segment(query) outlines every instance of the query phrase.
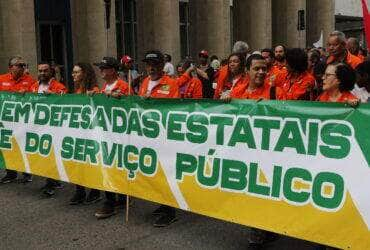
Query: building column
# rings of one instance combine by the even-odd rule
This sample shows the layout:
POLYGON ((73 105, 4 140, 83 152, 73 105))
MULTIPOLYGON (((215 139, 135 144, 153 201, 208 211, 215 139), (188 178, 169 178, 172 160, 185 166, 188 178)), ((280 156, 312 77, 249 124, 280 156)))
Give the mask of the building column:
POLYGON ((32 75, 36 75, 37 56, 36 41, 36 36, 34 6, 34 0, 1 0, 0 5, 0 75, 6 72, 8 68, 8 64, 7 63, 10 57, 18 55, 23 57, 29 65, 30 71, 32 75))
POLYGON ((163 53, 169 53, 172 57, 172 63, 176 64, 180 58, 180 36, 179 13, 179 2, 176 0, 137 0, 136 6, 138 18, 138 29, 137 34, 138 40, 137 44, 138 48, 138 57, 140 61, 144 58, 146 51, 151 50, 159 50, 163 53))
POLYGON ((323 44, 325 47, 327 38, 331 32, 335 29, 335 0, 308 0, 307 3, 307 46, 311 47, 312 45, 320 39, 321 31, 323 31, 323 44))
MULTIPOLYGON (((298 20, 298 10, 304 10, 306 14, 306 0, 274 0, 272 4, 273 28, 272 26, 273 40, 273 45, 283 44, 289 47, 306 47, 306 30, 297 30, 298 20)), ((307 18, 305 22, 307 25, 307 18)))
POLYGON ((233 4, 234 14, 234 40, 237 41, 239 40, 247 42, 252 50, 257 50, 265 48, 268 48, 272 46, 272 0, 261 0, 257 1, 247 0, 234 0, 234 6, 233 4))
POLYGON ((230 5, 230 0, 192 0, 188 3, 190 4, 190 45, 191 55, 196 59, 200 50, 207 49, 211 55, 215 54, 221 58, 227 57, 231 51, 231 34, 230 30, 231 26, 230 5))
MULTIPOLYGON (((306 30, 299 30, 297 29, 298 23, 298 12, 299 10, 303 10, 306 17, 306 0, 288 0, 287 8, 286 12, 288 13, 286 14, 287 20, 287 45, 290 47, 296 47, 305 48, 306 46, 306 30)), ((305 27, 307 23, 306 20, 307 20, 305 17, 305 27)))
POLYGON ((109 56, 116 57, 117 50, 116 45, 115 7, 115 1, 113 0, 111 2, 110 28, 108 31, 108 44, 106 39, 105 18, 105 6, 103 0, 79 0, 77 1, 71 1, 71 17, 73 37, 74 58, 75 62, 79 61, 92 62, 98 62, 105 56, 109 56))

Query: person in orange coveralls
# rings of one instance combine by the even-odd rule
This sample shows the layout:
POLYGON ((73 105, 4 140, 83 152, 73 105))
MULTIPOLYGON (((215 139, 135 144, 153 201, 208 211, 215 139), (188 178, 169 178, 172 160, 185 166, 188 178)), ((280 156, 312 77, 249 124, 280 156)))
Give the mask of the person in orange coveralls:
MULTIPOLYGON (((119 64, 118 60, 112 57, 105 57, 98 63, 94 63, 94 65, 99 67, 100 72, 102 79, 106 81, 103 85, 101 92, 108 96, 111 96, 115 98, 119 98, 125 95, 131 95, 133 92, 132 88, 130 87, 128 83, 119 78, 118 69, 119 71, 119 64)), ((116 214, 118 208, 124 208, 127 200, 125 195, 120 194, 116 195, 116 193, 105 191, 105 201, 102 207, 95 212, 95 217, 98 219, 103 219, 108 218, 116 214)))
MULTIPOLYGON (((8 64, 8 73, 0 75, 0 91, 19 92, 25 92, 29 91, 30 86, 36 81, 27 73, 25 71, 27 65, 21 56, 15 56, 10 58, 8 64)), ((10 183, 16 180, 18 175, 16 171, 7 169, 6 174, 0 181, 3 184, 10 183)), ((22 179, 20 179, 20 183, 27 183, 32 181, 32 177, 29 173, 24 173, 22 179)))
POLYGON ((178 64, 176 69, 177 71, 178 77, 176 78, 177 84, 178 82, 180 94, 182 98, 187 98, 200 99, 203 97, 202 90, 203 90, 202 86, 202 82, 195 76, 193 76, 193 72, 195 73, 196 68, 192 65, 190 60, 184 60, 178 64))
POLYGON ((351 52, 346 49, 347 44, 346 43, 346 38, 344 33, 340 31, 333 31, 329 36, 327 44, 327 48, 329 55, 328 59, 327 60, 327 64, 337 63, 341 62, 345 63, 349 65, 354 69, 362 62, 361 59, 354 55, 350 53, 351 52))
POLYGON ((349 104, 352 106, 358 105, 359 99, 350 92, 354 87, 356 80, 356 74, 354 70, 349 66, 342 63, 332 64, 327 66, 325 73, 323 77, 323 92, 317 99, 318 101, 323 102, 344 102, 349 104))
POLYGON ((246 66, 248 75, 249 76, 249 80, 246 87, 244 92, 240 98, 247 99, 251 99, 258 100, 262 99, 269 100, 274 100, 276 99, 281 100, 285 100, 286 98, 285 92, 279 87, 272 86, 265 80, 267 75, 267 64, 264 57, 258 54, 252 54, 247 60, 246 66))
MULTIPOLYGON (((68 91, 63 84, 57 81, 53 77, 53 70, 51 64, 47 62, 40 62, 38 65, 38 77, 39 81, 35 82, 30 88, 31 92, 41 94, 64 94, 68 91)), ((45 197, 50 197, 54 195, 56 188, 61 188, 62 186, 60 182, 56 180, 50 179, 52 178, 47 178, 44 186, 42 190, 45 197)))
MULTIPOLYGON (((146 70, 148 74, 148 77, 144 79, 140 87, 139 91, 139 95, 146 98, 180 98, 180 94, 178 84, 175 80, 164 74, 163 70, 164 62, 164 56, 160 51, 154 50, 147 52, 143 61, 146 63, 146 70)), ((152 213, 153 217, 157 217, 154 222, 152 226, 159 227, 163 227, 167 226, 171 224, 177 220, 176 216, 176 212, 175 208, 166 205, 162 205, 152 213)))
MULTIPOLYGON (((74 86, 74 94, 90 94, 99 93, 100 91, 97 84, 97 80, 96 75, 94 69, 90 63, 80 62, 74 65, 72 74, 74 86)), ((100 191, 92 188, 88 195, 86 195, 86 190, 84 186, 76 185, 75 193, 68 204, 73 205, 77 205, 82 203, 87 204, 91 204, 97 202, 101 200, 100 191)))
POLYGON ((245 67, 246 61, 244 55, 239 53, 234 53, 229 56, 228 60, 227 71, 227 77, 219 78, 217 84, 217 95, 219 95, 221 100, 228 100, 231 98, 241 98, 242 94, 243 94, 249 80, 249 78, 245 71, 245 67))

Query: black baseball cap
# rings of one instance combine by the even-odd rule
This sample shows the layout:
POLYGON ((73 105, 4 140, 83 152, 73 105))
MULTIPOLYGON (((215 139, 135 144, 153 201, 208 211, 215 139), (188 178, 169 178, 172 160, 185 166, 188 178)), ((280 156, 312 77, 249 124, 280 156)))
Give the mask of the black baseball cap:
POLYGON ((150 51, 145 54, 145 58, 141 61, 146 62, 151 62, 160 63, 164 63, 164 55, 159 51, 150 51))
POLYGON ((117 59, 112 57, 103 57, 102 61, 98 63, 94 63, 94 65, 99 67, 100 68, 108 68, 106 69, 110 68, 119 69, 119 63, 117 59))

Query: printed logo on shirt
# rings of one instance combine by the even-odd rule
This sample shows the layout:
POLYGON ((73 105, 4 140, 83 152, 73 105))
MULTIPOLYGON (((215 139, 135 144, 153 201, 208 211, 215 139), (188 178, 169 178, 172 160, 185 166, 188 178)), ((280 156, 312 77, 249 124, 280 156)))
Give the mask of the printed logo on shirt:
POLYGON ((11 86, 11 83, 9 82, 3 82, 2 85, 5 86, 11 86))
POLYGON ((167 95, 170 93, 168 90, 164 90, 160 89, 156 91, 158 92, 156 93, 167 95))
POLYGON ((165 91, 169 91, 170 87, 169 85, 162 85, 160 89, 160 90, 165 91))

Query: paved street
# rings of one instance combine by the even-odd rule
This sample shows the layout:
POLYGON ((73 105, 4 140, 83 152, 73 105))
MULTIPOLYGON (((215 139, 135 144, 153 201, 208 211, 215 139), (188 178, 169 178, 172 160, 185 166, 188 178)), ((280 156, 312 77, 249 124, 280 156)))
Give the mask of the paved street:
MULTIPOLYGON (((70 206, 68 202, 74 190, 72 185, 66 183, 64 188, 58 191, 54 198, 46 199, 40 196, 40 188, 43 184, 43 178, 36 177, 33 182, 25 185, 15 183, 0 185, 0 217, 0 249, 131 249, 247 249, 248 228, 242 226, 185 212, 179 211, 179 221, 166 228, 155 228, 151 226, 151 211, 156 208, 156 204, 136 199, 130 209, 130 220, 126 224, 124 220, 124 212, 105 220, 98 220, 93 216, 95 211, 102 203, 91 205, 70 206)), ((286 237, 282 237, 277 241, 270 244, 265 249, 294 250, 314 250, 314 244, 286 237)), ((3 177, 4 171, 0 169, 0 176, 3 177)))

